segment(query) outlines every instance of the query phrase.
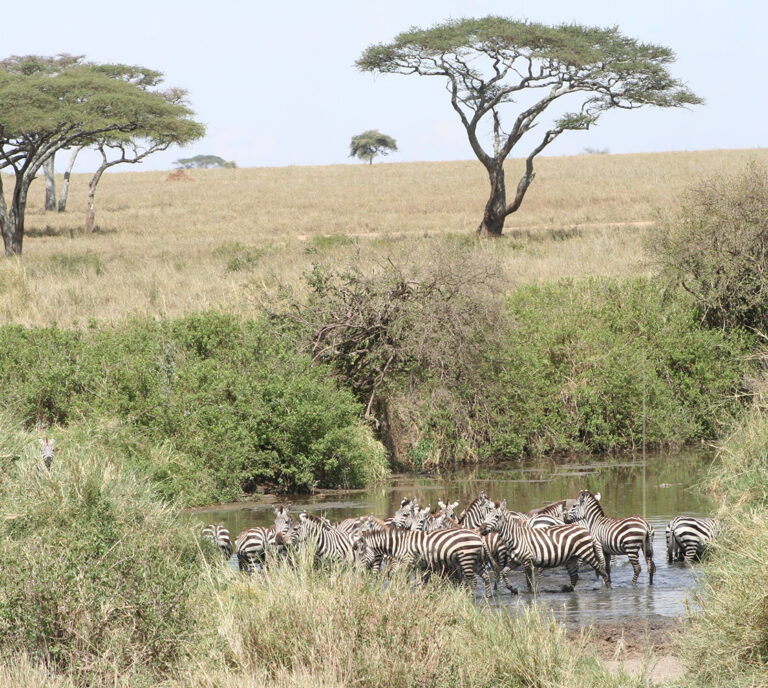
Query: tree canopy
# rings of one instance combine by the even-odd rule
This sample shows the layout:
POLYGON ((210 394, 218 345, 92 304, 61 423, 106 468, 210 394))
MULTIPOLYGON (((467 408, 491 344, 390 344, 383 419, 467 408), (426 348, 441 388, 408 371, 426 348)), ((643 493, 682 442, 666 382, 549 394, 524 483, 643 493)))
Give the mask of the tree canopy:
POLYGON ((570 24, 553 26, 495 16, 476 19, 450 20, 428 29, 413 28, 396 36, 392 43, 369 46, 355 64, 362 71, 440 77, 445 79, 450 101, 465 129, 474 154, 488 170, 492 191, 479 231, 500 235, 505 217, 518 209, 533 178, 533 158, 566 130, 588 130, 606 112, 613 109, 633 109, 644 106, 679 107, 703 102, 684 84, 671 76, 668 68, 675 58, 673 51, 666 47, 638 41, 622 34, 617 27, 601 28, 570 24), (514 201, 506 204, 502 164, 515 146, 541 123, 545 114, 550 115, 547 126, 537 129, 538 137, 532 144, 514 201), (517 105, 517 114, 505 129, 501 115, 512 105, 517 105), (490 145, 481 141, 486 133, 490 135, 490 145))
POLYGON ((202 135, 204 127, 192 119, 192 112, 183 101, 185 92, 178 89, 158 90, 163 74, 140 66, 86 63, 82 56, 59 55, 54 57, 14 56, 0 62, 0 169, 11 168, 15 176, 15 181, 10 210, 6 206, 0 185, 0 225, 7 255, 21 253, 24 233, 24 215, 29 185, 46 159, 60 149, 76 146, 106 145, 129 146, 145 140, 165 146, 175 143, 184 143, 202 135))
POLYGON ((349 157, 356 157, 371 164, 375 155, 386 155, 393 151, 397 151, 397 145, 395 139, 376 130, 368 130, 360 134, 352 137, 350 144, 350 152, 349 157))
POLYGON ((187 158, 181 158, 173 162, 178 169, 205 168, 235 168, 237 164, 233 161, 227 161, 219 156, 213 155, 207 155, 202 154, 187 158))

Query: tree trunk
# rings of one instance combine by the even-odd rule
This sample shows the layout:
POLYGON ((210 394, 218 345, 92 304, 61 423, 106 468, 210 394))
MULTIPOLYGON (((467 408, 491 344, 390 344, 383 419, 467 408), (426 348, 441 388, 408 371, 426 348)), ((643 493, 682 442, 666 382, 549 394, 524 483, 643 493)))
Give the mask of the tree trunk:
POLYGON ((56 195, 54 173, 54 155, 50 155, 43 164, 43 168, 45 180, 45 211, 52 211, 56 210, 56 195))
POLYGON ((101 177, 107 166, 106 164, 102 164, 94 174, 89 184, 85 225, 85 234, 93 233, 95 229, 95 194, 96 188, 101 177))
POLYGON ((24 231, 24 220, 28 188, 31 180, 26 174, 17 174, 11 205, 10 212, 7 212, 4 200, 0 205, 0 223, 2 227, 4 246, 6 256, 21 255, 22 251, 24 231))
POLYGON ((78 146, 73 149, 67 168, 65 172, 57 210, 60 212, 64 212, 66 208, 71 173, 75 163, 78 153, 82 150, 82 146, 78 146))
POLYGON ((503 161, 488 168, 491 191, 489 199, 485 207, 483 218, 477 230, 479 234, 489 237, 501 237, 507 212, 505 180, 503 166, 503 161))

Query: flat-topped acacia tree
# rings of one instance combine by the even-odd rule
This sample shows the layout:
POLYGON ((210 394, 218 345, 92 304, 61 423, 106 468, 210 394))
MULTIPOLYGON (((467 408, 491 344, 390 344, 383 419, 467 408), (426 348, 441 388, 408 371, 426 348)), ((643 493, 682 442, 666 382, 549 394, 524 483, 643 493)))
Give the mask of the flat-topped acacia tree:
POLYGON ((645 105, 679 107, 704 102, 680 81, 673 78, 667 68, 674 60, 674 53, 664 46, 642 43, 621 34, 617 28, 598 28, 572 24, 552 26, 492 16, 478 19, 449 20, 426 30, 415 28, 400 34, 390 43, 369 46, 355 64, 362 71, 444 77, 451 104, 465 129, 472 149, 489 174, 491 191, 478 232, 491 236, 501 236, 506 217, 518 209, 534 177, 534 158, 566 130, 588 130, 604 112, 614 109, 635 109, 645 105), (545 120, 547 124, 529 136, 536 137, 525 160, 525 167, 512 202, 507 202, 503 163, 522 138, 545 120), (506 129, 502 123, 502 115, 516 105, 518 112, 506 129), (489 136, 491 147, 481 142, 484 132, 489 136))
POLYGON ((80 146, 97 145, 102 142, 125 142, 137 139, 185 141, 202 135, 205 128, 191 119, 192 112, 180 99, 178 90, 160 91, 156 87, 163 77, 159 72, 135 66, 87 63, 82 56, 61 55, 54 57, 16 56, 0 61, 0 172, 10 167, 15 178, 9 208, 5 201, 0 173, 0 226, 6 255, 21 255, 24 235, 24 219, 29 186, 46 160, 58 150, 80 146))

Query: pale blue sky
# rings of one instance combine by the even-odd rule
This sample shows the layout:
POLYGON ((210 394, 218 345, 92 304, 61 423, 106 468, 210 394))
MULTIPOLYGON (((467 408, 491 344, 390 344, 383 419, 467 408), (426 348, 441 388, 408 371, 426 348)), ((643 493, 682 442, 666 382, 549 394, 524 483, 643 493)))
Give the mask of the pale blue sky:
MULTIPOLYGON (((370 43, 386 42, 412 25, 425 28, 445 19, 495 14, 548 23, 574 22, 599 26, 617 25, 627 35, 673 48, 678 58, 671 71, 707 102, 690 110, 648 110, 610 112, 590 132, 567 132, 546 151, 546 155, 574 155, 589 147, 617 153, 763 147, 768 145, 766 80, 763 71, 768 60, 767 11, 759 2, 731 1, 646 0, 629 3, 622 0, 539 0, 535 3, 516 0, 391 0, 373 3, 362 0, 329 0, 325 2, 233 1, 216 3, 193 0, 130 0, 126 2, 79 0, 39 0, 34 3, 2 3, 0 56, 70 52, 94 61, 139 64, 164 72, 166 85, 187 88, 193 109, 209 129, 205 139, 187 148, 158 154, 141 165, 115 169, 170 169, 175 158, 211 153, 237 162, 240 167, 353 163, 347 156, 351 136, 373 127, 396 138, 400 151, 384 160, 394 162, 470 159, 474 158, 439 78, 359 73, 353 63, 370 43)), ((75 171, 89 171, 94 165, 86 155, 75 171)), ((512 157, 523 157, 527 150, 514 150, 512 157)))

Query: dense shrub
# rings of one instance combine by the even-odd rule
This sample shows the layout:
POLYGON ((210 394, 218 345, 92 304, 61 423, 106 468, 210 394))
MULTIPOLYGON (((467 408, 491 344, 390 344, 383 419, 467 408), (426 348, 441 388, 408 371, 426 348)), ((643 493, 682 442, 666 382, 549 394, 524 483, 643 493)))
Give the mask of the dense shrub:
POLYGON ((720 516, 724 526, 722 535, 713 545, 712 551, 699 572, 697 589, 686 629, 680 640, 682 657, 688 668, 686 686, 706 688, 768 685, 768 557, 768 417, 763 408, 755 407, 742 417, 720 445, 706 485, 721 502, 720 516))
MULTIPOLYGON (((130 472, 122 471, 104 452, 61 447, 50 471, 36 469, 36 443, 32 442, 4 473, 0 488, 0 637, 4 638, 0 652, 3 660, 16 664, 20 656, 73 679, 76 685, 113 685, 120 676, 122 685, 155 685, 158 678, 167 675, 198 642, 199 627, 193 602, 200 582, 201 548, 190 526, 180 522, 175 511, 154 501, 149 490, 130 472)), ((5 449, 8 443, 0 436, 0 445, 5 449)))
POLYGON ((77 333, 52 328, 28 329, 9 325, 0 329, 0 347, 9 354, 0 359, 0 393, 4 404, 30 427, 40 422, 61 424, 84 418, 117 418, 139 436, 129 442, 136 451, 132 453, 165 494, 176 495, 183 491, 186 502, 197 502, 232 499, 263 481, 294 488, 314 486, 360 486, 386 475, 385 454, 360 419, 362 409, 351 393, 337 387, 325 366, 313 366, 308 357, 296 354, 293 345, 260 323, 209 312, 170 322, 140 321, 77 333))
POLYGON ((496 349, 484 349, 476 359, 474 374, 436 381, 425 376, 417 387, 412 380, 391 392, 402 433, 409 433, 410 448, 400 452, 417 465, 431 465, 456 457, 472 460, 566 451, 606 451, 638 448, 642 442, 644 413, 648 445, 678 444, 716 436, 719 420, 735 407, 734 395, 747 365, 742 356, 749 346, 749 336, 702 329, 690 301, 683 296, 666 301, 657 285, 644 279, 622 281, 594 279, 521 287, 508 300, 510 320, 496 349))
POLYGON ((648 246, 651 255, 665 276, 691 293, 703 320, 711 326, 726 328, 735 326, 756 328, 764 332, 768 331, 768 170, 754 163, 739 175, 719 176, 706 180, 691 188, 684 197, 680 208, 662 220, 656 232, 651 234, 648 246))

